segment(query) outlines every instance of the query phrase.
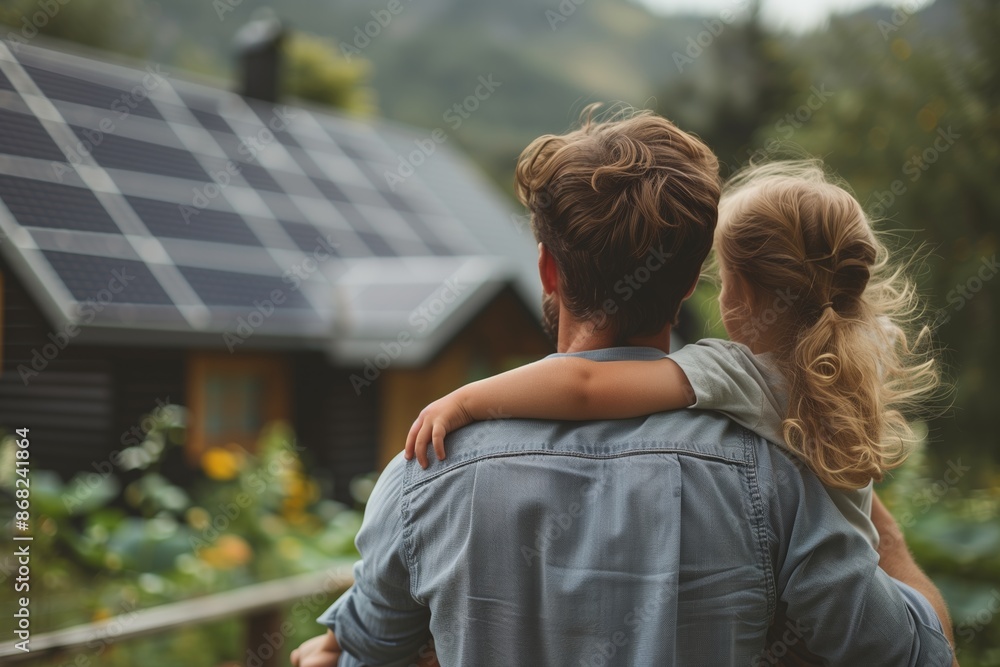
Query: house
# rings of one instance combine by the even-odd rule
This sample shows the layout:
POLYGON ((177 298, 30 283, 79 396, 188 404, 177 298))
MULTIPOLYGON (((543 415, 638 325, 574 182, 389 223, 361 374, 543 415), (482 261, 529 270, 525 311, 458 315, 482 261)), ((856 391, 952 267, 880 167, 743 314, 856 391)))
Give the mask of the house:
POLYGON ((288 420, 317 463, 330 471, 340 498, 352 476, 381 467, 401 448, 407 429, 422 405, 461 384, 539 357, 551 350, 538 324, 539 301, 533 240, 507 203, 449 143, 447 131, 409 128, 382 121, 364 122, 312 107, 267 101, 267 84, 254 98, 228 91, 211 81, 197 82, 153 64, 121 63, 66 53, 37 38, 30 44, 0 41, 0 279, 2 283, 0 427, 31 429, 32 465, 70 474, 90 467, 143 435, 143 416, 167 401, 188 407, 187 456, 194 461, 207 446, 252 446, 260 427, 272 420, 288 420))

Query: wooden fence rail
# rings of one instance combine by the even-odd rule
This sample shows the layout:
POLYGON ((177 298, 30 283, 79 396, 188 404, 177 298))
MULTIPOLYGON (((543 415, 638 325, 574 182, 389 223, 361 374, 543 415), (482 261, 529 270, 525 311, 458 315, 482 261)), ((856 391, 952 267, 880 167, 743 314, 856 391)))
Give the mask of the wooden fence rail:
POLYGON ((30 636, 29 653, 18 649, 13 641, 0 644, 0 662, 4 665, 77 650, 95 654, 88 664, 99 664, 97 653, 108 645, 167 632, 174 629, 237 617, 243 618, 246 625, 247 656, 254 656, 253 667, 272 667, 287 663, 287 655, 293 647, 286 645, 291 626, 290 622, 283 620, 282 609, 291 605, 301 604, 311 619, 319 615, 333 599, 335 594, 344 590, 353 583, 351 564, 344 561, 324 571, 255 584, 238 589, 140 610, 96 622, 30 636))

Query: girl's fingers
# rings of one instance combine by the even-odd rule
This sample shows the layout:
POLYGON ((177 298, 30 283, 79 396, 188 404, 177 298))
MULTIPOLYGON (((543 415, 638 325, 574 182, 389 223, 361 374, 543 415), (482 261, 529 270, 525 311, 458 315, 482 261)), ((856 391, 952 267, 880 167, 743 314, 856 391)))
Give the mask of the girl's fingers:
POLYGON ((432 432, 433 447, 438 460, 444 460, 445 458, 444 437, 446 434, 445 428, 441 424, 436 422, 433 427, 432 432))
POLYGON ((409 430, 404 449, 404 458, 407 460, 411 460, 414 455, 414 449, 416 441, 423 419, 421 414, 414 422, 409 430))
POLYGON ((415 457, 422 468, 426 469, 429 465, 429 460, 427 456, 427 449, 432 444, 438 460, 444 460, 446 456, 444 445, 444 439, 447 431, 443 423, 431 416, 421 413, 412 425, 408 433, 404 449, 404 458, 410 460, 415 457))
POLYGON ((427 469, 429 462, 427 455, 427 449, 431 436, 431 425, 428 420, 425 420, 421 427, 415 447, 417 459, 422 468, 427 469))

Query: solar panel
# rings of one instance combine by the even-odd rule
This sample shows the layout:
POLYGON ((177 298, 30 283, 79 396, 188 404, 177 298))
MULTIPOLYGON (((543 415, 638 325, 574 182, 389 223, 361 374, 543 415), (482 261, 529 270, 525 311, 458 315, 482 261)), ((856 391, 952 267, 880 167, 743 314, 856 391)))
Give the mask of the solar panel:
POLYGON ((220 115, 195 108, 190 108, 191 112, 206 129, 232 134, 232 129, 220 115))
MULTIPOLYGON (((288 131, 284 128, 270 125, 270 121, 274 115, 274 106, 265 104, 252 100, 247 100, 247 105, 253 112, 262 125, 267 125, 277 140, 286 146, 291 147, 300 147, 300 145, 288 131)), ((253 127, 253 132, 257 133, 258 127, 253 127)))
POLYGON ((247 182, 250 185, 255 188, 274 192, 283 193, 284 191, 272 175, 265 169, 258 165, 248 162, 237 162, 239 172, 247 182))
POLYGON ((376 189, 368 183, 363 186, 357 186, 345 184, 342 189, 348 194, 348 201, 355 204, 382 207, 387 207, 388 205, 386 201, 376 189))
POLYGON ((234 213, 219 211, 207 208, 198 209, 190 203, 181 204, 137 197, 127 196, 126 199, 154 236, 188 239, 259 247, 260 243, 245 221, 234 213))
POLYGON ((353 139, 349 135, 332 132, 328 127, 328 134, 333 138, 336 145, 340 151, 359 162, 370 159, 372 154, 366 150, 358 148, 353 145, 353 139))
POLYGON ((279 193, 284 191, 272 175, 255 161, 255 157, 245 148, 241 148, 241 141, 236 135, 216 133, 212 136, 232 164, 228 165, 226 160, 210 159, 208 167, 212 172, 225 171, 232 173, 239 172, 242 176, 252 187, 279 193))
POLYGON ((119 271, 132 278, 114 301, 131 305, 129 319, 117 322, 110 306, 97 318, 100 325, 127 327, 138 321, 165 322, 164 306, 175 305, 174 317, 182 316, 193 331, 220 330, 275 290, 282 290, 281 316, 263 323, 260 334, 318 336, 327 339, 334 319, 382 323, 396 333, 407 325, 404 310, 415 306, 457 267, 477 264, 462 254, 483 255, 490 250, 446 201, 459 199, 476 221, 490 205, 468 194, 461 167, 429 188, 423 174, 436 174, 428 165, 397 190, 390 189, 383 176, 412 145, 413 137, 399 138, 383 126, 242 99, 220 87, 211 88, 169 76, 139 99, 130 93, 145 73, 38 48, 41 39, 12 53, 0 41, 0 86, 16 95, 0 95, 0 198, 11 216, 0 206, 0 230, 15 223, 37 231, 0 245, 0 253, 22 253, 27 260, 15 264, 41 272, 41 259, 52 267, 37 285, 56 275, 77 302, 94 298, 119 271), (322 257, 321 266, 295 290, 281 277, 322 257), (58 146, 71 132, 83 143, 71 166, 58 146), (26 113, 17 94, 37 91, 49 98, 30 105, 46 122, 26 113), (362 275, 386 284, 358 296, 357 276, 362 275), (352 275, 348 299, 337 298, 333 286, 352 275), (50 160, 66 167, 61 177, 39 166, 50 160), (113 111, 126 102, 131 120, 118 119, 113 111), (88 127, 110 117, 116 119, 112 128, 88 127), (354 310, 354 315, 334 312, 341 307, 354 310))
POLYGON ((359 231, 357 234, 371 250, 374 255, 382 257, 391 256, 396 256, 397 254, 384 238, 381 235, 369 232, 359 231))
POLYGON ((288 153, 300 168, 304 174, 312 178, 325 178, 324 173, 306 151, 299 147, 285 147, 288 153))
POLYGON ((318 249, 333 253, 338 256, 340 255, 336 247, 328 243, 324 243, 326 234, 321 233, 313 226, 309 224, 282 220, 280 224, 301 250, 307 253, 312 253, 318 249))
POLYGON ((335 202, 335 208, 348 222, 352 228, 361 231, 372 231, 371 221, 364 216, 355 205, 347 201, 335 202))
POLYGON ((22 63, 24 69, 47 97, 103 109, 111 109, 117 106, 134 114, 162 120, 162 117, 147 97, 139 101, 125 89, 95 83, 30 65, 22 63))
POLYGON ((268 191, 261 193, 261 197, 267 205, 276 220, 289 220, 299 222, 305 221, 306 219, 302 211, 286 194, 268 191))
POLYGON ((269 299, 276 290, 280 291, 284 298, 282 304, 276 304, 277 308, 288 309, 293 308, 310 309, 310 305, 300 291, 290 289, 290 285, 278 277, 187 267, 179 267, 181 271, 207 306, 235 306, 247 308, 254 308, 254 302, 269 299))
POLYGON ((407 212, 401 213, 408 225, 427 246, 434 251, 434 254, 450 255, 455 254, 439 237, 423 219, 418 214, 407 212))
POLYGON ((330 200, 336 202, 350 202, 351 200, 340 186, 326 179, 316 178, 311 178, 311 180, 320 191, 330 200))
POLYGON ((51 182, 0 174, 0 197, 20 225, 31 227, 59 228, 93 232, 120 233, 118 226, 90 190, 51 182))
POLYGON ((34 117, 0 108, 0 148, 4 153, 46 160, 62 162, 66 160, 65 155, 54 142, 38 120, 34 117))
POLYGON ((191 154, 181 149, 140 141, 109 133, 100 134, 98 142, 92 141, 93 131, 72 125, 73 130, 81 141, 86 142, 92 155, 103 167, 156 174, 199 181, 208 181, 208 175, 191 154))
POLYGON ((211 137, 219 146, 228 157, 235 160, 245 161, 249 157, 244 147, 241 151, 242 140, 230 130, 223 131, 216 129, 212 131, 211 137))
POLYGON ((419 206, 413 198, 401 195, 394 192, 388 188, 379 189, 380 195, 395 209, 399 211, 413 212, 421 210, 423 207, 419 206))
POLYGON ((124 303, 150 305, 173 305, 172 301, 144 262, 47 250, 42 253, 79 303, 85 303, 89 301, 103 303, 107 300, 120 304, 124 303))

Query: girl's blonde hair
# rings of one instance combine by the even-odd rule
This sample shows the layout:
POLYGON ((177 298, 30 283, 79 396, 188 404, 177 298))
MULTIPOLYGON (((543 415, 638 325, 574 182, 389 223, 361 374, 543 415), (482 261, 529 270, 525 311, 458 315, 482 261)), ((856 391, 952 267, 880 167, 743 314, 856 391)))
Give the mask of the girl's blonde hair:
POLYGON ((940 381, 936 363, 930 352, 928 328, 912 326, 921 313, 914 286, 901 266, 894 266, 859 202, 842 186, 830 180, 818 161, 783 161, 748 167, 731 178, 722 195, 716 245, 723 280, 748 293, 741 318, 744 340, 765 337, 787 382, 789 409, 782 426, 788 447, 801 457, 828 487, 860 488, 903 462, 917 437, 907 420, 907 413, 936 391, 940 381))

